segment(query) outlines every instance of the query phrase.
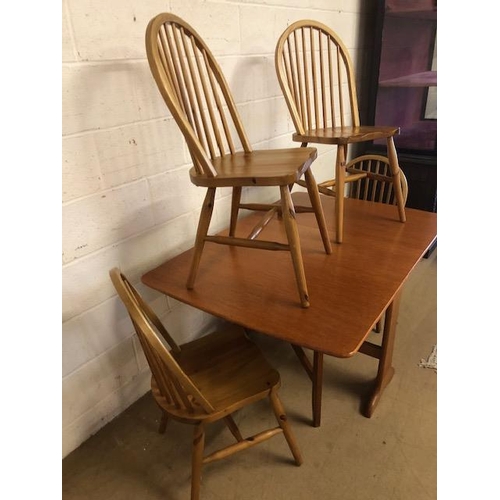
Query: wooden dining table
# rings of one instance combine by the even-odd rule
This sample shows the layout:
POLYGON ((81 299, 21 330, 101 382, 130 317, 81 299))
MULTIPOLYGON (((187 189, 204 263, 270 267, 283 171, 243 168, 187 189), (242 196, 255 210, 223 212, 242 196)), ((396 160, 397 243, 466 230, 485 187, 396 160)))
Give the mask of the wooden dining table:
MULTIPOLYGON (((401 223, 395 206, 349 198, 345 199, 344 239, 341 244, 334 244, 334 198, 321 197, 333 249, 332 255, 325 254, 320 234, 313 213, 296 213, 310 303, 308 308, 301 308, 297 291, 290 252, 273 252, 207 243, 204 249, 194 289, 188 290, 186 286, 193 248, 165 262, 142 276, 142 282, 153 289, 213 315, 291 344, 312 382, 312 413, 314 426, 320 426, 324 354, 347 359, 359 352, 378 359, 378 367, 370 397, 363 404, 362 412, 367 418, 372 415, 385 388, 395 374, 392 362, 398 312, 402 289, 411 272, 437 238, 437 213, 406 208, 407 222, 401 223), (384 319, 381 342, 376 344, 366 340, 383 315, 384 319)), ((287 242, 282 220, 275 216, 263 231, 267 240, 287 242)), ((238 222, 237 235, 248 235, 262 218, 262 214, 253 213, 238 222)), ((296 192, 292 196, 295 205, 308 205, 306 193, 296 192)))

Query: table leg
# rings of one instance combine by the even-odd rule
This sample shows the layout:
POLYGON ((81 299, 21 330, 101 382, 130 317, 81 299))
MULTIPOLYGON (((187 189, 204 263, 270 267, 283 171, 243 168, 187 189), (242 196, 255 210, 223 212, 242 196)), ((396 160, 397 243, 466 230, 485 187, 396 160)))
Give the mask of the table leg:
MULTIPOLYGON (((380 346, 365 342, 360 349, 360 352, 379 359, 378 370, 374 388, 371 395, 362 412, 364 416, 370 418, 378 404, 381 396, 385 388, 391 381, 395 372, 392 363, 392 357, 393 353, 397 322, 402 291, 400 290, 394 297, 392 303, 386 308, 383 332, 382 345, 380 346)), ((312 365, 307 357, 303 349, 299 346, 291 344, 305 370, 309 376, 312 382, 312 403, 313 427, 319 427, 321 423, 322 392, 323 376, 323 359, 324 355, 322 352, 314 351, 313 361, 312 365)))
POLYGON ((299 360, 312 382, 312 403, 313 425, 315 427, 320 427, 321 418, 322 392, 323 372, 323 353, 315 351, 313 351, 313 363, 311 364, 302 347, 292 344, 291 345, 299 360))
POLYGON ((321 422, 322 391, 323 375, 323 352, 314 351, 313 361, 312 388, 312 403, 313 425, 315 427, 319 427, 321 422))
POLYGON ((401 289, 396 295, 386 311, 384 326, 382 343, 377 375, 375 383, 375 387, 369 400, 363 412, 364 416, 371 417, 379 401, 383 391, 393 377, 395 371, 392 365, 392 359, 396 330, 397 319, 398 315, 401 296, 401 289))

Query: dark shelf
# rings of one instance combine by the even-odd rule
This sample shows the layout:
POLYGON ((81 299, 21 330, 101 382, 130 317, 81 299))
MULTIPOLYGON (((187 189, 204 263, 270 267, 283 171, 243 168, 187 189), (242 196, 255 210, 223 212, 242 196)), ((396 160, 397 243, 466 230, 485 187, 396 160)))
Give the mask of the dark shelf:
POLYGON ((409 9, 407 10, 394 11, 388 10, 386 13, 387 16, 394 17, 409 17, 415 19, 426 19, 437 20, 437 10, 413 10, 409 9))
MULTIPOLYGON (((373 65, 370 77, 371 86, 367 104, 369 123, 374 125, 395 126, 400 127, 400 134, 394 137, 400 165, 408 180, 408 192, 407 207, 437 212, 437 118, 436 103, 437 71, 435 46, 437 23, 436 0, 378 0, 377 17, 374 33, 372 60, 373 65)), ((362 150, 358 150, 356 154, 371 153, 387 155, 385 141, 373 141, 372 144, 362 150)))
POLYGON ((437 71, 426 71, 424 72, 416 73, 395 78, 382 81, 378 82, 380 87, 424 87, 437 86, 437 71))

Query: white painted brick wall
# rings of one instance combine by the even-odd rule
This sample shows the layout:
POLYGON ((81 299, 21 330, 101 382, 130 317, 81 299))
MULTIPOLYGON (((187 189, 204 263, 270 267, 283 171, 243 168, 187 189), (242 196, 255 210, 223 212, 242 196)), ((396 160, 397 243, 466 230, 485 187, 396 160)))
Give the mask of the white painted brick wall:
MULTIPOLYGON (((341 35, 358 65, 357 72, 360 78, 365 63, 363 34, 359 28, 366 19, 362 0, 151 0, 144 2, 133 0, 63 0, 62 45, 63 166, 62 171, 63 290, 62 321, 63 457, 149 390, 149 371, 130 321, 109 280, 108 271, 118 265, 141 292, 181 343, 206 333, 218 323, 217 319, 141 286, 140 276, 146 271, 192 246, 204 191, 190 184, 188 173, 190 161, 184 142, 152 79, 145 55, 144 34, 148 21, 159 12, 170 11, 182 17, 200 33, 217 57, 232 90, 250 140, 254 148, 298 146, 290 140, 293 127, 276 78, 274 67, 274 49, 278 36, 293 21, 306 18, 317 19, 332 27, 341 35)), ((227 226, 231 191, 225 189, 218 193, 212 229, 219 230, 227 226)), ((331 177, 335 155, 331 148, 320 146, 314 172, 318 181, 331 177)), ((256 193, 261 200, 274 200, 278 193, 266 188, 256 193)), ((244 198, 248 200, 255 191, 244 190, 244 198)))

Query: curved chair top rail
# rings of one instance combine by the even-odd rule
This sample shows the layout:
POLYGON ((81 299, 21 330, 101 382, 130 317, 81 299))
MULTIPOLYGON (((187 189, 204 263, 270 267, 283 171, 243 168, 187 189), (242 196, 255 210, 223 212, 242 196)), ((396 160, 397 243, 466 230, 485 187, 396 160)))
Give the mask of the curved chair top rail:
POLYGON ((208 415, 216 410, 213 407, 184 372, 153 328, 153 324, 174 350, 179 353, 180 349, 167 332, 154 312, 143 300, 135 289, 117 267, 109 271, 111 280, 131 319, 158 388, 167 401, 179 410, 184 410, 189 413, 203 409, 208 415))
POLYGON ((340 38, 331 28, 320 22, 312 20, 301 20, 290 25, 282 34, 277 43, 275 53, 275 63, 278 79, 298 134, 303 135, 309 130, 360 125, 355 78, 352 61, 346 47, 340 38))
POLYGON ((234 153, 238 150, 251 151, 251 147, 242 125, 237 109, 225 79, 219 66, 208 47, 197 32, 187 23, 179 17, 169 13, 162 13, 152 18, 147 27, 145 39, 147 56, 151 71, 161 94, 183 134, 189 148, 197 174, 215 177, 216 172, 211 162, 214 158, 234 153))

